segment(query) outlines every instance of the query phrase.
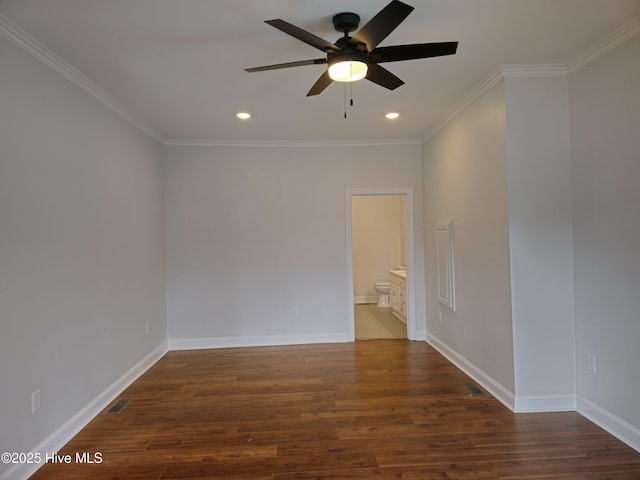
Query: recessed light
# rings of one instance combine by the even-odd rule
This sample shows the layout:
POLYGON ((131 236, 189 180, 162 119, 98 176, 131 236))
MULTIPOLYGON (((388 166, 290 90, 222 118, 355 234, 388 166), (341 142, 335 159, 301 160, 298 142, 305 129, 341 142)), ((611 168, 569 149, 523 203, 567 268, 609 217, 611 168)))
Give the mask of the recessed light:
POLYGON ((395 112, 390 112, 385 115, 385 117, 388 119, 395 119, 399 117, 399 113, 395 112))
POLYGON ((251 114, 246 112, 240 112, 235 115, 240 119, 245 120, 250 118, 251 116, 251 114))

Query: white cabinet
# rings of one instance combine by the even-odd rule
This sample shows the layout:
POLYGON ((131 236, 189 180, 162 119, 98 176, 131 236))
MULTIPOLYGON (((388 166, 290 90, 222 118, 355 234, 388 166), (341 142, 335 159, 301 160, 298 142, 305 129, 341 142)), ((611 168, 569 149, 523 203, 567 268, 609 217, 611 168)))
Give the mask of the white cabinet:
POLYGON ((390 304, 392 309, 392 313, 401 320, 406 323, 406 272, 399 270, 389 270, 390 296, 390 304))

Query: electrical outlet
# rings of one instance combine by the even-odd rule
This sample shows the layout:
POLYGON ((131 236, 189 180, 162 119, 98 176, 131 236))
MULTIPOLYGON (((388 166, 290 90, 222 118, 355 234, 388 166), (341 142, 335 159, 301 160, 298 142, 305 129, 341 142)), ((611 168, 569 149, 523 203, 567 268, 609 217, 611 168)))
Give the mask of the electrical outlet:
POLYGON ((298 316, 299 313, 298 306, 292 306, 291 309, 291 316, 295 317, 298 316))
POLYGON ((595 354, 589 353, 587 355, 587 366, 588 370, 594 373, 596 372, 596 358, 595 354))
POLYGON ((31 395, 31 407, 32 413, 34 413, 38 410, 40 409, 41 400, 40 393, 40 389, 33 391, 31 395))

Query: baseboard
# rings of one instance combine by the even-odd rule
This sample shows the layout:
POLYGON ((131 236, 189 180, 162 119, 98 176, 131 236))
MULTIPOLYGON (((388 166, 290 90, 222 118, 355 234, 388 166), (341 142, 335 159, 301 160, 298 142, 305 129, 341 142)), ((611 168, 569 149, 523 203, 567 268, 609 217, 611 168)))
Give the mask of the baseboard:
POLYGON ((375 296, 357 296, 355 297, 354 298, 354 303, 357 304, 368 304, 377 303, 379 297, 375 296))
POLYGON ((515 405, 514 412, 519 413, 542 412, 551 412, 576 411, 576 396, 573 394, 559 394, 537 395, 515 395, 515 405))
MULTIPOLYGON (((126 388, 130 385, 160 359, 167 351, 167 343, 165 342, 141 360, 117 380, 103 391, 65 423, 33 449, 31 453, 38 453, 42 456, 47 452, 57 452, 67 443, 98 414, 105 408, 126 388)), ((21 480, 29 478, 42 464, 18 464, 1 475, 0 480, 21 480)))
POLYGON ((407 323, 407 319, 402 317, 402 316, 395 311, 392 310, 391 314, 397 318, 397 319, 401 321, 406 325, 407 323))
POLYGON ((635 450, 640 452, 640 429, 639 429, 625 421, 598 405, 579 395, 577 397, 577 411, 582 415, 608 432, 635 450))
POLYGON ((436 337, 426 331, 426 341, 434 348, 450 361, 457 367, 468 375, 508 408, 515 412, 515 398, 513 393, 471 362, 436 337))
POLYGON ((427 339, 427 331, 425 330, 416 330, 416 336, 415 340, 418 341, 426 341, 427 339))
POLYGON ((254 336, 219 337, 181 339, 169 339, 168 344, 169 350, 186 350, 242 347, 271 346, 307 344, 336 343, 343 343, 351 341, 347 333, 328 333, 326 334, 304 335, 276 335, 254 336))

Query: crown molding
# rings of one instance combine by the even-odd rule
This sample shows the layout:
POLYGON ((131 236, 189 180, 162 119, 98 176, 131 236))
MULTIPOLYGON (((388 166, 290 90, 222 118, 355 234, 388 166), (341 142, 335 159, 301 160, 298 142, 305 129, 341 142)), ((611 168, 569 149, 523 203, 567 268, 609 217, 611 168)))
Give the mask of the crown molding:
POLYGON ((585 50, 566 63, 562 64, 523 64, 501 65, 494 69, 481 81, 462 97, 460 101, 455 104, 449 112, 444 115, 430 127, 422 138, 423 143, 425 142, 474 102, 499 82, 505 78, 532 77, 567 76, 591 62, 640 33, 640 14, 589 48, 585 50))
POLYGON ((422 141, 425 142, 493 87, 505 78, 534 77, 566 76, 568 72, 565 64, 510 64, 508 65, 500 65, 494 69, 481 81, 469 91, 454 105, 450 111, 439 119, 423 136, 422 141))
POLYGON ((216 147, 351 147, 396 145, 419 145, 424 141, 420 138, 378 139, 346 140, 319 140, 297 141, 277 140, 273 141, 265 140, 226 140, 204 139, 167 139, 163 142, 165 146, 193 146, 216 147))
POLYGON ((576 56, 566 64, 566 69, 569 74, 583 67, 640 33, 640 15, 638 15, 611 33, 589 48, 585 50, 576 56))
POLYGON ((213 146, 236 147, 341 147, 421 144, 423 140, 419 138, 343 140, 320 140, 298 141, 278 140, 274 141, 264 140, 193 139, 167 139, 159 131, 143 120, 101 88, 94 82, 66 61, 18 26, 4 14, 0 13, 0 36, 4 36, 10 41, 67 79, 113 111, 166 146, 213 146))
POLYGON ((57 72, 113 111, 163 144, 169 146, 242 146, 263 147, 356 146, 418 144, 425 142, 494 86, 505 78, 557 76, 568 75, 583 67, 626 41, 640 33, 640 15, 635 17, 595 44, 564 64, 501 65, 497 67, 463 96, 452 108, 429 128, 421 138, 364 140, 290 141, 254 141, 203 139, 167 139, 160 132, 123 105, 74 67, 42 44, 0 12, 0 34, 57 72))
POLYGON ((505 65, 500 65, 499 68, 503 77, 515 78, 522 77, 538 77, 561 76, 566 76, 568 72, 565 64, 533 64, 529 65, 525 64, 509 64, 505 65))
POLYGON ((483 95, 503 79, 503 74, 499 66, 490 72, 486 77, 470 90, 443 116, 430 127, 422 138, 422 142, 425 142, 483 95))
POLYGON ((18 26, 6 16, 0 13, 0 34, 19 47, 37 59, 80 88, 114 112, 145 132, 161 143, 165 140, 161 133, 131 111, 101 88, 94 82, 55 53, 18 26))

